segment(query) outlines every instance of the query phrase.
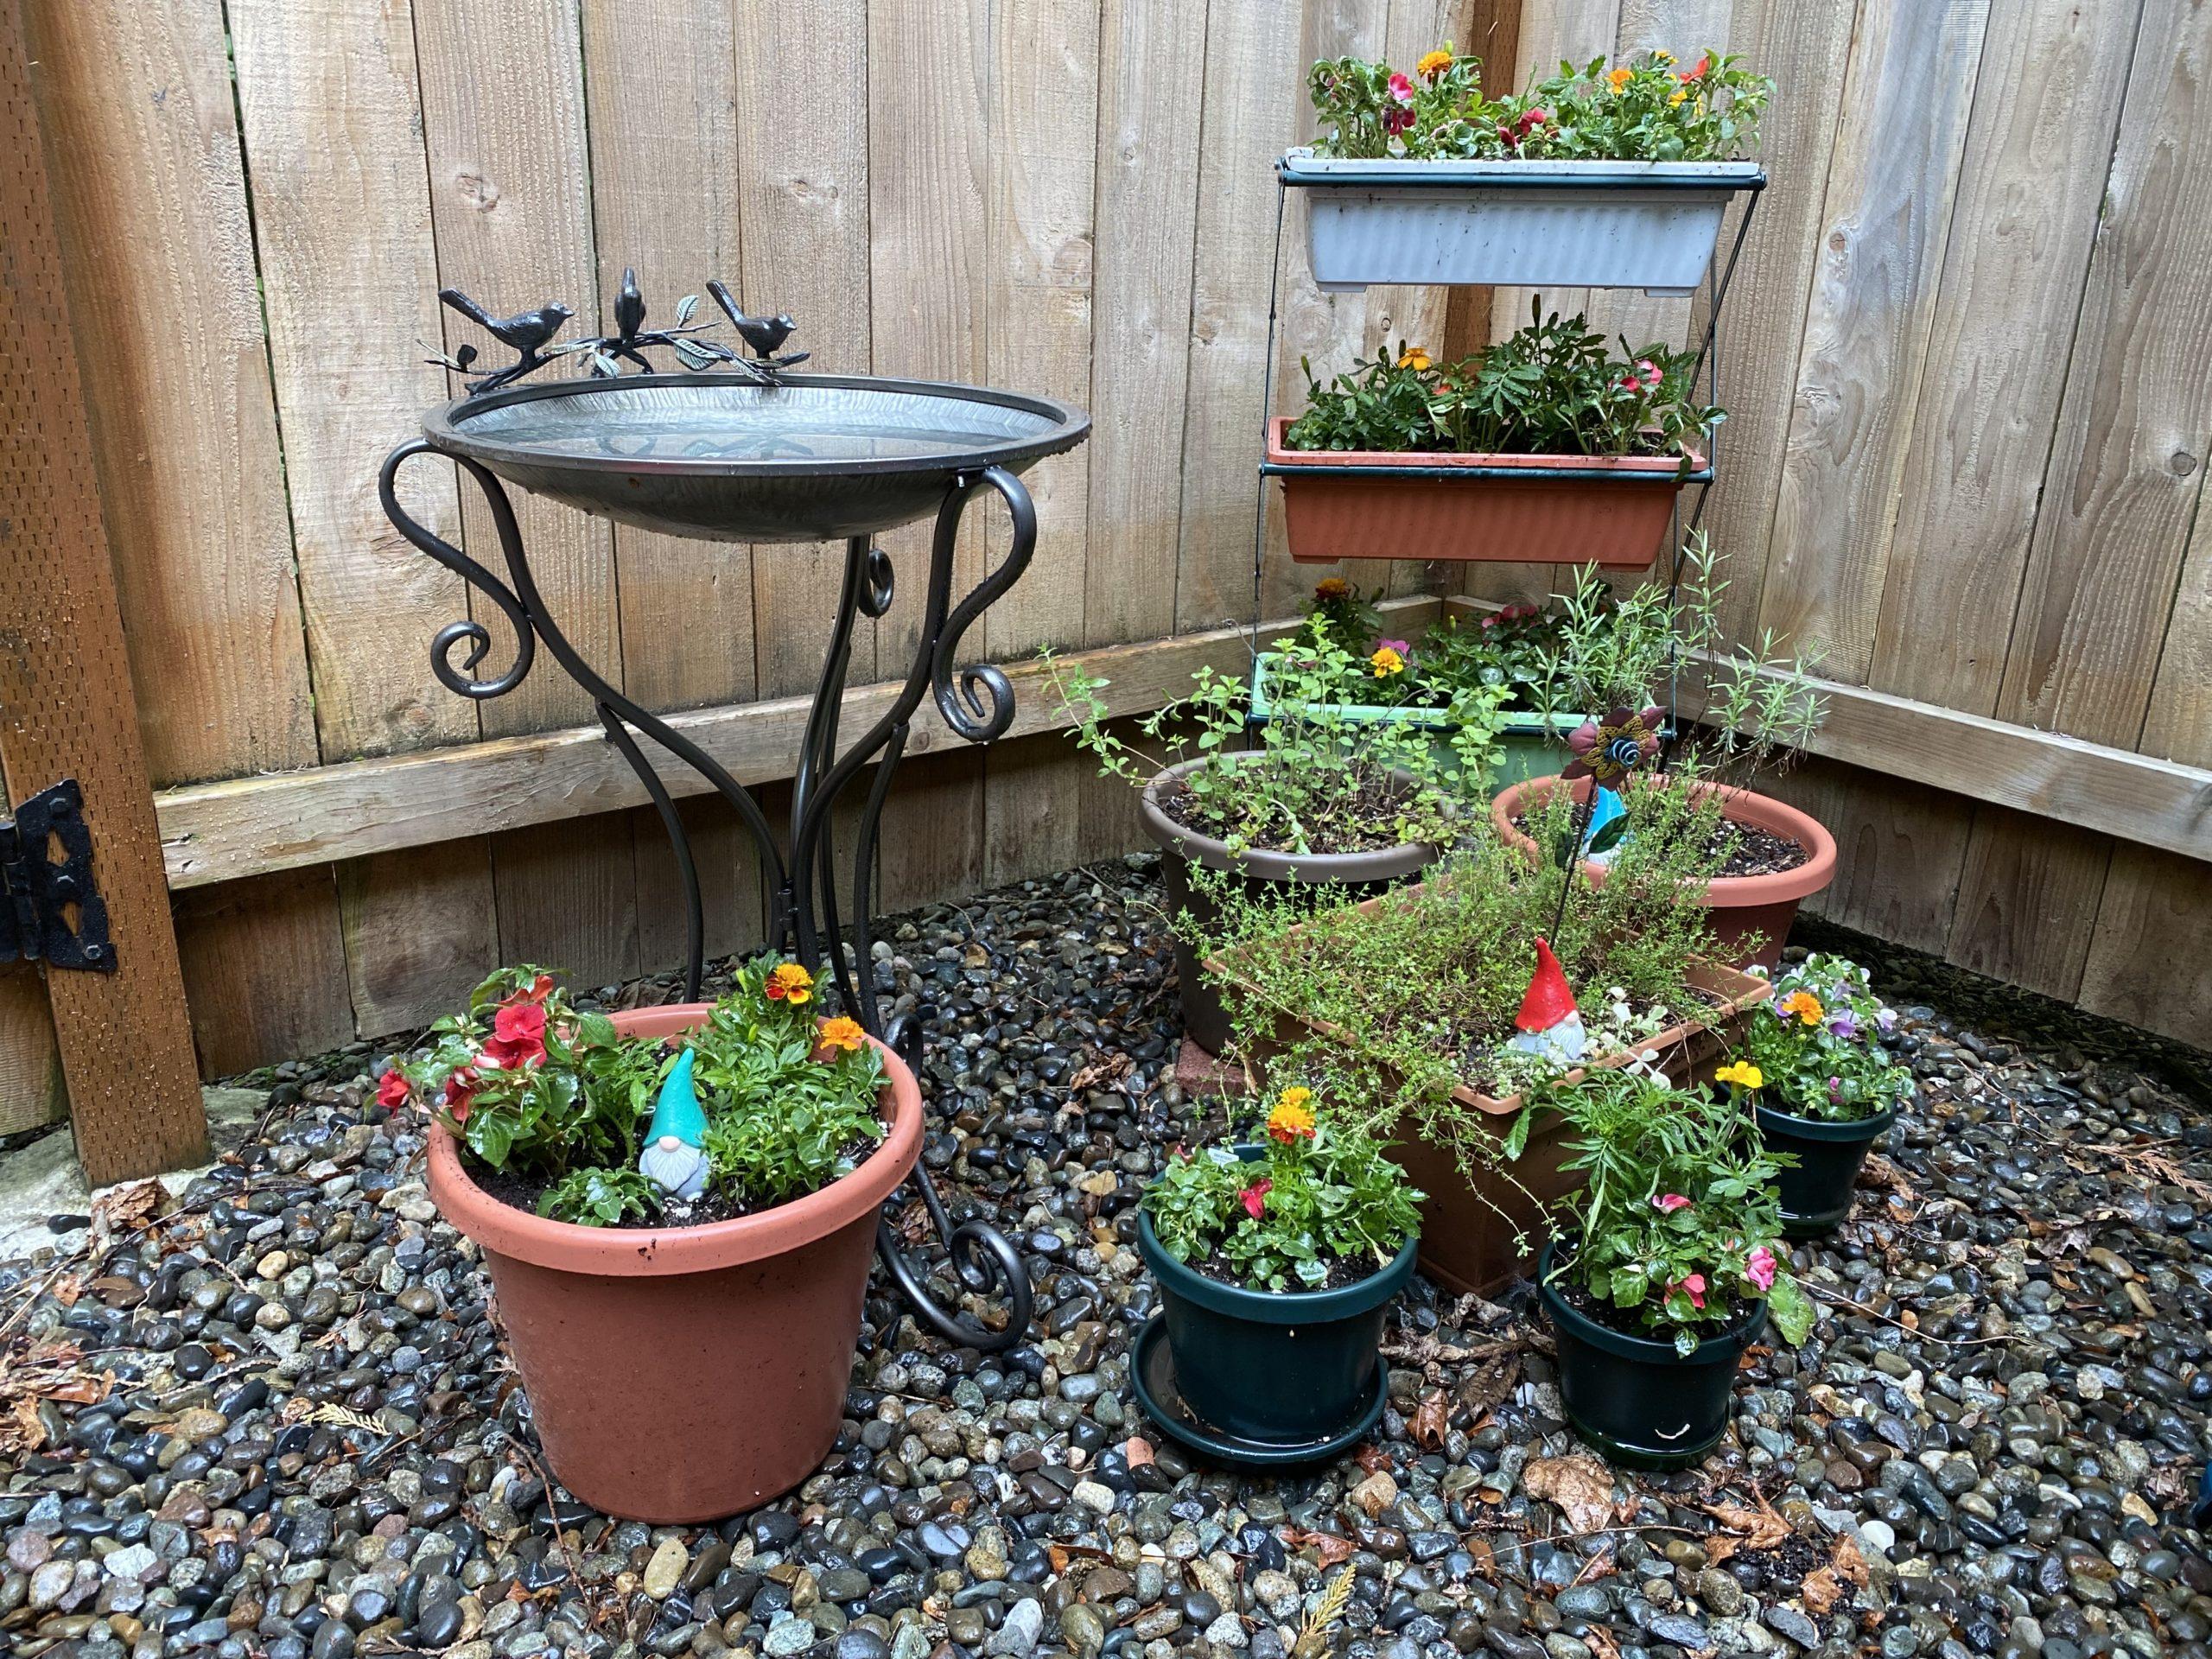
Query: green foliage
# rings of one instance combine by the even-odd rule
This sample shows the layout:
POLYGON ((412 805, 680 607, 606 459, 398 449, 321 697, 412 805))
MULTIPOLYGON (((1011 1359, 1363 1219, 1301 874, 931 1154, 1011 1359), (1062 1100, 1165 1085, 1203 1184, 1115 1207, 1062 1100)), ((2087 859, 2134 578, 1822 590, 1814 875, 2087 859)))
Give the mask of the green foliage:
POLYGON ((702 1099, 710 1102, 705 1143, 710 1187, 747 1211, 765 1208, 819 1189, 853 1166, 854 1154, 882 1136, 875 1101, 884 1076, 880 1052, 848 1020, 817 1028, 810 1001, 798 1004, 765 994, 779 961, 771 955, 741 968, 732 993, 716 1003, 707 1022, 688 1035, 702 1099), (833 1029, 854 1042, 850 1048, 823 1039, 833 1029))
MULTIPOLYGON (((1388 1264, 1418 1229, 1421 1193, 1410 1186, 1403 1172, 1358 1123, 1307 1110, 1311 1090, 1293 1086, 1249 1133, 1262 1149, 1259 1159, 1245 1161, 1226 1143, 1179 1152, 1146 1192, 1143 1204, 1162 1246, 1175 1258, 1194 1267, 1215 1259, 1232 1268, 1247 1288, 1277 1291, 1324 1286, 1332 1261, 1358 1263, 1369 1273, 1388 1264)), ((1255 1104, 1244 1116, 1262 1116, 1255 1104)))
MULTIPOLYGON (((1299 903, 1193 875, 1220 918, 1204 940, 1229 971, 1221 982, 1243 1051, 1268 1078, 1304 1082, 1337 1103, 1339 1116, 1360 1112, 1370 1131, 1409 1134, 1453 1149, 1469 1166, 1495 1163, 1497 1132, 1490 1119, 1450 1097, 1461 1083, 1499 1097, 1558 1072, 1547 1058, 1504 1048, 1534 964, 1533 939, 1548 936, 1577 995, 1594 1054, 1614 1052, 1693 1014, 1702 1003, 1685 977, 1690 963, 1711 957, 1713 935, 1700 891, 1719 861, 1707 849, 1719 804, 1669 795, 1616 854, 1601 886, 1576 874, 1556 935, 1552 929, 1565 874, 1555 858, 1538 858, 1503 842, 1484 823, 1415 886, 1396 889, 1365 911, 1350 906, 1311 914, 1299 903)), ((1529 828, 1541 847, 1561 845, 1571 836, 1571 804, 1564 792, 1534 807, 1529 828)))
POLYGON ((1367 594, 1334 577, 1318 587, 1299 632, 1270 655, 1270 664, 1294 658, 1322 671, 1337 665, 1327 687, 1330 700, 1347 706, 1449 709, 1460 693, 1502 693, 1497 706, 1510 715, 1556 713, 1554 663, 1559 620, 1532 604, 1510 604, 1477 618, 1449 613, 1412 644, 1382 638, 1380 613, 1367 594), (1402 670, 1377 674, 1371 652, 1386 644, 1401 651, 1402 670))
POLYGON ((1602 56, 1578 68, 1568 62, 1525 92, 1490 101, 1481 95, 1478 60, 1452 55, 1448 49, 1427 55, 1411 75, 1395 73, 1388 64, 1347 57, 1315 63, 1309 74, 1309 93, 1325 130, 1313 151, 1325 157, 1428 160, 1558 159, 1692 162, 1730 160, 1756 150, 1759 122, 1774 83, 1742 67, 1737 56, 1708 51, 1685 69, 1666 51, 1644 54, 1611 68, 1602 56))
POLYGON ((1654 343, 1615 357, 1580 314, 1568 320, 1544 313, 1541 296, 1532 302, 1530 325, 1455 365, 1438 365, 1423 351, 1401 343, 1323 386, 1306 361, 1308 409, 1286 429, 1286 445, 1295 450, 1519 454, 1681 455, 1686 467, 1697 444, 1724 416, 1722 410, 1694 402, 1695 354, 1654 343))
POLYGON ((1307 855, 1378 849, 1410 842, 1448 843, 1474 810, 1495 762, 1503 695, 1475 691, 1453 702, 1453 737, 1440 754, 1425 733, 1356 722, 1344 711, 1347 688, 1377 681, 1377 662, 1354 657, 1314 622, 1306 644, 1280 659, 1271 689, 1272 718, 1255 731, 1249 724, 1249 690, 1243 681, 1202 666, 1187 699, 1142 718, 1138 729, 1158 747, 1144 753, 1106 728, 1105 680, 1046 651, 1042 658, 1081 745, 1097 759, 1101 772, 1141 789, 1163 770, 1192 759, 1207 762, 1184 775, 1180 791, 1167 804, 1177 821, 1240 852, 1255 849, 1307 855))
POLYGON ((1775 979, 1773 997, 1750 1017, 1742 1050, 1764 1079, 1759 1087, 1770 1104, 1801 1116, 1847 1122, 1873 1117, 1908 1103, 1913 1094, 1912 1072, 1894 1062, 1882 1041, 1896 1018, 1872 992, 1866 970, 1841 956, 1815 953, 1775 979))
POLYGON ((429 1054, 404 1071, 412 1088, 439 1103, 442 1119, 471 1155, 485 1167, 525 1178, 556 1179, 577 1168, 628 1166, 636 1160, 644 1116, 649 1116, 664 1058, 653 1048, 620 1040, 606 1015, 575 1011, 551 974, 526 964, 494 972, 473 992, 467 1014, 442 1018, 432 1027, 429 1054))
POLYGON ((1794 1347, 1808 1334, 1814 1313, 1779 1248, 1780 1208, 1773 1181, 1788 1160, 1762 1147, 1750 1115, 1734 1098, 1678 1090, 1647 1077, 1617 1071, 1592 1074, 1576 1086, 1547 1088, 1526 1109, 1559 1111, 1567 1121, 1567 1171, 1584 1174, 1586 1184, 1560 1201, 1564 1258, 1552 1269, 1612 1310, 1624 1325, 1672 1342, 1684 1356, 1694 1352, 1701 1333, 1739 1320, 1749 1304, 1764 1298, 1778 1332, 1794 1347))
MULTIPOLYGON (((552 976, 531 966, 497 971, 473 993, 468 1013, 438 1021, 429 1055, 400 1072, 410 1091, 434 1103, 469 1160, 483 1168, 545 1184, 539 1212, 587 1225, 610 1225, 658 1212, 658 1193, 636 1167, 643 1134, 677 1051, 659 1039, 622 1039, 605 1014, 576 1011, 552 976)), ((810 974, 768 956, 741 969, 733 989, 683 1041, 696 1051, 695 1077, 706 1116, 709 1184, 735 1207, 749 1212, 827 1185, 883 1132, 875 1108, 883 1062, 851 1020, 817 1020, 810 974)))
POLYGON ((542 1193, 537 1213, 553 1219, 588 1226, 612 1226, 628 1217, 645 1221, 660 1211, 661 1195, 650 1180, 635 1167, 575 1169, 542 1193))

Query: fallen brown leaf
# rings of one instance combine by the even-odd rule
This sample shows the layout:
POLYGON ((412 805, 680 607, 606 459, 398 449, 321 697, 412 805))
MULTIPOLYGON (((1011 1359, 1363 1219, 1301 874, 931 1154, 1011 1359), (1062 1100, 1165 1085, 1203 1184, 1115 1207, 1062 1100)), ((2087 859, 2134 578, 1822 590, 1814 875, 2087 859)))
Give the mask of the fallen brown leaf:
POLYGON ((1620 1517, 1620 1505, 1614 1495, 1613 1476, 1602 1462, 1577 1452, 1560 1459, 1533 1459, 1522 1468, 1522 1484, 1529 1495, 1556 1503, 1574 1531, 1587 1532, 1608 1528, 1620 1517))
POLYGON ((1841 1578, 1861 1588, 1870 1582, 1869 1564, 1851 1535, 1844 1532, 1837 1536, 1832 1556, 1832 1567, 1841 1578))
POLYGON ((1457 1391, 1459 1406, 1478 1421, 1485 1413, 1511 1395, 1521 1376, 1521 1358, 1518 1351, 1508 1351, 1488 1358, 1463 1374, 1457 1391))
POLYGON ((1432 1450, 1440 1449, 1444 1446, 1448 1430, 1450 1410, 1445 1393, 1440 1389, 1429 1391, 1424 1395, 1409 1427, 1410 1434, 1416 1444, 1432 1450))
POLYGON ((1817 1616, 1826 1616, 1844 1597, 1844 1591, 1833 1567, 1824 1567, 1807 1575, 1801 1586, 1801 1597, 1808 1611, 1817 1616))
POLYGON ((1286 1527, 1281 1535, 1284 1541, 1290 1549, 1311 1548, 1316 1551, 1319 1564, 1324 1569, 1340 1564, 1354 1554, 1355 1545, 1350 1541, 1331 1534, 1286 1527))
POLYGON ((1367 1473, 1389 1472, 1395 1465, 1389 1453, 1378 1446, 1370 1443, 1362 1446, 1355 1455, 1355 1460, 1367 1473))
POLYGON ((1619 1659, 1619 1649, 1614 1638, 1604 1625, 1592 1624, 1582 1630, 1580 1639, 1596 1659, 1619 1659))
POLYGON ((1763 1495, 1755 1493, 1759 1506, 1755 1510, 1726 1503, 1704 1505, 1705 1510, 1725 1526, 1745 1535, 1736 1541, 1736 1547, 1757 1549, 1772 1549, 1790 1536, 1789 1523, 1769 1504, 1763 1495))

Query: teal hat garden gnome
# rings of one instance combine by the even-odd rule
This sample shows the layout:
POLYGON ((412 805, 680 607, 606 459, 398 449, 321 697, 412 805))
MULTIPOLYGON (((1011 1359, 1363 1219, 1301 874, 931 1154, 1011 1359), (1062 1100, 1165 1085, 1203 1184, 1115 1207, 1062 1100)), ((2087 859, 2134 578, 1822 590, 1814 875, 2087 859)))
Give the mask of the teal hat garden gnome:
POLYGON ((694 1080, 696 1052, 688 1047, 680 1052, 660 1090, 638 1163, 639 1171, 669 1200, 688 1203, 699 1198, 704 1191, 709 1163, 703 1147, 707 1124, 694 1080))

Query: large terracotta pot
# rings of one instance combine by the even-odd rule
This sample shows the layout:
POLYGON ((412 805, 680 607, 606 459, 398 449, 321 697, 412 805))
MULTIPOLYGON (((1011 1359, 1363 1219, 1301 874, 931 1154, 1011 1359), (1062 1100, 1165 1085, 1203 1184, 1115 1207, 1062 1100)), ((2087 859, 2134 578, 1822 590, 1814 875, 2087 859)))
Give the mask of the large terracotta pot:
MULTIPOLYGON (((688 1229, 598 1229, 555 1222, 498 1202, 469 1179, 450 1133, 434 1125, 429 1146, 429 1192, 448 1221, 480 1244, 550 1471, 577 1497, 607 1514, 654 1522, 696 1522, 747 1511, 804 1481, 832 1447, 842 1420, 881 1204, 911 1172, 920 1149, 924 1118, 918 1085, 905 1063, 879 1044, 887 1077, 879 1102, 888 1134, 858 1168, 821 1191, 756 1215, 688 1229)), ((702 1002, 639 1010, 613 1016, 625 1035, 664 1038, 702 1023, 710 1007, 702 1002)))
MULTIPOLYGON (((1300 890, 1318 907, 1363 899, 1435 861, 1444 849, 1428 843, 1408 843, 1370 852, 1328 855, 1300 855, 1264 851, 1233 852, 1225 843, 1186 828, 1170 817, 1160 804, 1185 774, 1217 760, 1204 758, 1166 769, 1147 786, 1139 803, 1144 832, 1161 849, 1167 913, 1172 922, 1188 912, 1204 929, 1212 926, 1219 908, 1208 895, 1193 890, 1190 865, 1236 874, 1245 896, 1300 890)), ((1211 1054, 1220 1054, 1233 1033, 1218 985, 1203 969, 1197 945, 1179 925, 1174 934, 1174 957, 1186 1036, 1211 1054)))
MULTIPOLYGON (((1777 963, 1802 899, 1827 887, 1834 877, 1837 854, 1834 838, 1820 822, 1796 807, 1745 789, 1723 789, 1725 817, 1796 841, 1808 855, 1804 864, 1778 874, 1716 878, 1707 884, 1705 899, 1718 939, 1719 957, 1742 969, 1756 964, 1770 969, 1777 963), (1745 942, 1755 934, 1760 937, 1757 948, 1748 948, 1745 942)), ((1513 819, 1545 801, 1562 780, 1556 776, 1532 779, 1502 791, 1491 804, 1491 818, 1497 831, 1510 842, 1534 855, 1536 842, 1516 827, 1513 819)), ((1573 783, 1575 801, 1586 801, 1593 783, 1586 777, 1573 783)), ((1594 883, 1604 880, 1603 868, 1586 863, 1583 871, 1594 883)), ((1694 791, 1700 798, 1721 786, 1700 783, 1694 791)))
POLYGON ((1564 563, 1637 570, 1650 565, 1669 527, 1675 497, 1693 473, 1702 474, 1705 457, 1693 454, 1687 472, 1681 456, 1613 456, 1296 450, 1285 445, 1289 417, 1277 416, 1271 421, 1264 471, 1283 482, 1286 537, 1293 560, 1313 563, 1379 556, 1439 561, 1564 563))

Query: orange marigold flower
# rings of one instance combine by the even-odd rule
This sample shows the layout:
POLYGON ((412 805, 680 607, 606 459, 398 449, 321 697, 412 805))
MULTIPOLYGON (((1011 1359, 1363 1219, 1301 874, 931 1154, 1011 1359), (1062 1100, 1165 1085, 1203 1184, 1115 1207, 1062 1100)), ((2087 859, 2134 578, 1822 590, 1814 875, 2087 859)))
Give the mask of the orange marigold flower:
POLYGON ((849 1017, 839 1016, 822 1021, 817 1033, 820 1047, 850 1052, 859 1050, 865 1039, 863 1030, 857 1021, 849 1017))
POLYGON ((1335 600, 1345 597, 1349 592, 1348 583, 1341 577, 1325 578, 1318 583, 1314 591, 1316 599, 1322 600, 1335 600))
POLYGON ((1435 49, 1426 54, 1417 61, 1417 71, 1423 78, 1433 81, 1451 66, 1453 60, 1452 53, 1440 49, 1435 49))
POLYGON ((1607 78, 1611 90, 1616 95, 1624 91, 1633 78, 1633 71, 1625 67, 1613 68, 1607 78))
POLYGON ((794 1007, 800 1006, 811 1000, 811 988, 814 982, 813 976, 801 965, 795 963, 783 963, 771 972, 764 987, 765 995, 771 1000, 789 1001, 794 1007))
POLYGON ((1376 678, 1386 678, 1403 671, 1406 665, 1404 657, 1396 650, 1386 645, 1374 652, 1369 659, 1376 678))
POLYGON ((1267 1121, 1267 1131, 1271 1137, 1287 1144, 1300 1139, 1311 1139, 1315 1132, 1315 1116, 1311 1108, 1312 1091, 1305 1087, 1294 1085, 1282 1091, 1267 1121))
POLYGON ((1425 372, 1433 366, 1431 359, 1423 348, 1414 346, 1406 349, 1397 359, 1395 366, 1401 369, 1409 369, 1418 372, 1425 372))
POLYGON ((1818 997, 1809 991, 1800 989, 1783 999, 1777 1007, 1784 1015, 1796 1017, 1806 1027, 1819 1025, 1824 1014, 1824 1007, 1818 997))

